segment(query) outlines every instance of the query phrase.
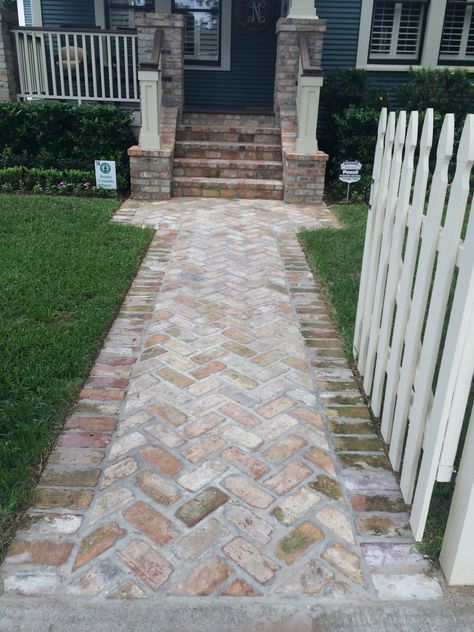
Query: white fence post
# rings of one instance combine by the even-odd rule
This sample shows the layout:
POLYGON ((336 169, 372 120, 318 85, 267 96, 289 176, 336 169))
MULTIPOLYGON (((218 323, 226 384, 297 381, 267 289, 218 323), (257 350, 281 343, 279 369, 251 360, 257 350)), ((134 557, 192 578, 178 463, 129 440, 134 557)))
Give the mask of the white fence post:
POLYGON ((474 409, 473 409, 466 438, 461 462, 444 538, 440 559, 441 566, 449 585, 474 585, 474 579, 474 466, 474 409))
POLYGON ((384 154, 385 138, 387 127, 387 109, 383 107, 379 120, 372 178, 372 184, 368 212, 365 239, 365 243, 362 266, 354 336, 353 353, 356 360, 359 354, 362 332, 363 316, 365 307, 371 250, 373 242, 373 235, 375 223, 375 213, 380 183, 382 163, 384 154))
POLYGON ((395 138, 395 128, 396 122, 395 113, 391 112, 389 116, 387 125, 379 186, 374 211, 374 221, 369 261, 367 268, 367 276, 364 306, 361 316, 361 332, 358 353, 358 371, 364 376, 368 347, 372 308, 376 282, 377 268, 380 253, 382 230, 385 211, 392 159, 392 155, 395 138))

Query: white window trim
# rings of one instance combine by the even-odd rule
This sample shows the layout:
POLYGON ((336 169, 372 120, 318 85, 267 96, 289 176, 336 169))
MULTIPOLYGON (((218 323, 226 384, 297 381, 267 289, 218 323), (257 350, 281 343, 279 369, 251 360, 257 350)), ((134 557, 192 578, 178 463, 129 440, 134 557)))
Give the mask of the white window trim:
POLYGON ((468 44, 470 25, 474 9, 473 5, 467 5, 465 9, 465 14, 464 18, 463 31, 461 39, 460 47, 461 51, 458 55, 449 55, 445 54, 442 58, 440 50, 440 57, 445 63, 450 61, 459 62, 467 61, 472 58, 472 56, 468 57, 466 54, 466 49, 468 44), (467 21, 466 18, 469 18, 469 22, 470 23, 466 24, 467 21))
POLYGON ((445 68, 458 69, 463 68, 473 72, 473 65, 460 65, 450 66, 446 64, 439 64, 439 57, 447 0, 432 0, 429 6, 426 20, 421 60, 420 64, 399 64, 395 58, 394 63, 384 63, 368 62, 374 0, 362 0, 358 47, 356 64, 357 68, 369 71, 398 72, 405 72, 410 69, 433 68, 445 68))
POLYGON ((188 64, 184 60, 184 69, 194 71, 215 71, 219 72, 226 71, 230 71, 231 67, 231 31, 232 9, 232 0, 222 0, 221 21, 221 38, 220 65, 214 65, 188 64))
POLYGON ((42 27, 43 25, 42 13, 41 0, 31 0, 32 23, 32 27, 42 27))
POLYGON ((19 26, 24 28, 25 24, 24 0, 22 0, 17 0, 17 9, 19 26))
POLYGON ((106 17, 105 4, 105 0, 94 0, 95 19, 95 23, 96 27, 102 28, 106 29, 106 17))

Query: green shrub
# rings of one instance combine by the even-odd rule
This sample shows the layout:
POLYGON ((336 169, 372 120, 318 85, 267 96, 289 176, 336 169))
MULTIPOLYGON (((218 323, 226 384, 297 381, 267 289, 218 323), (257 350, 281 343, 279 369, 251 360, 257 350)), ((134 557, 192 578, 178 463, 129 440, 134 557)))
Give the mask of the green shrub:
POLYGON ((370 154, 371 145, 365 134, 365 128, 370 130, 375 111, 377 120, 381 109, 389 104, 386 90, 375 85, 369 74, 363 70, 352 68, 336 68, 327 72, 321 94, 321 103, 325 110, 326 116, 324 129, 319 139, 321 149, 327 152, 330 157, 327 170, 327 179, 337 198, 345 186, 338 182, 339 164, 342 160, 359 158, 367 170, 367 164, 372 164, 373 157, 367 158, 370 154))
POLYGON ((349 68, 335 68, 325 73, 324 83, 321 93, 321 102, 326 108, 330 117, 333 118, 345 110, 350 107, 360 107, 381 108, 387 106, 388 102, 387 94, 385 90, 375 85, 367 72, 361 69, 349 68))
POLYGON ((470 79, 467 71, 459 69, 454 71, 447 69, 425 69, 415 70, 411 69, 408 82, 397 90, 400 108, 409 111, 417 110, 421 112, 433 107, 438 114, 454 113, 457 119, 457 124, 464 120, 465 116, 474 110, 474 84, 470 79))
POLYGON ((127 190, 129 185, 129 165, 127 150, 135 142, 131 129, 131 112, 114 106, 106 105, 75 105, 45 102, 31 103, 14 102, 0 104, 0 167, 9 167, 18 166, 62 170, 75 170, 88 171, 88 177, 94 178, 94 160, 115 160, 122 190, 127 190))
POLYGON ((94 195, 104 197, 114 196, 116 192, 95 187, 95 174, 88 171, 67 169, 65 170, 49 168, 30 168, 22 166, 0 168, 0 192, 28 192, 54 194, 94 195))

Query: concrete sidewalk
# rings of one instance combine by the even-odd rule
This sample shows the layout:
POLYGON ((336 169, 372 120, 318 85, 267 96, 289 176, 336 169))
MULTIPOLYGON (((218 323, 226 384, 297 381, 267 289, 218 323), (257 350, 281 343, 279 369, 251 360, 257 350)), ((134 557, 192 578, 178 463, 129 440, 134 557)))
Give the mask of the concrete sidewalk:
POLYGON ((362 607, 351 604, 313 606, 292 601, 271 603, 267 600, 252 600, 220 597, 216 599, 193 598, 152 601, 127 601, 99 603, 86 603, 82 600, 68 601, 29 599, 23 601, 0 598, 0 632, 102 632, 110 630, 117 632, 220 632, 394 632, 472 632, 474 628, 474 607, 453 606, 442 602, 413 602, 406 604, 380 603, 362 607))

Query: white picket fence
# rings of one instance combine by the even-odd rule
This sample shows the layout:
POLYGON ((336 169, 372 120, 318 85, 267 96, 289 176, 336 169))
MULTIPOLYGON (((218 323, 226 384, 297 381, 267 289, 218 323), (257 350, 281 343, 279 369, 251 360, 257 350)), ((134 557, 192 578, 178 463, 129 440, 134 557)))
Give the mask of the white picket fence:
MULTIPOLYGON (((474 214, 468 206, 471 201, 470 177, 474 161, 474 115, 467 116, 457 153, 454 177, 449 186, 449 171, 453 154, 455 127, 454 116, 449 114, 445 117, 436 152, 436 167, 430 172, 434 119, 433 110, 426 111, 421 131, 418 112, 395 114, 382 110, 379 125, 354 340, 354 353, 373 412, 381 421, 381 432, 389 448, 389 455, 393 468, 400 473, 402 494, 407 503, 412 504, 411 524, 416 540, 422 540, 435 481, 451 481, 474 372, 474 214), (468 214, 467 231, 462 232, 468 214)), ((470 565, 467 551, 461 555, 452 539, 454 527, 468 520, 468 504, 472 501, 470 566, 461 583, 474 583, 474 475, 474 462, 465 463, 471 447, 466 443, 457 484, 464 498, 453 503, 456 520, 450 519, 444 545, 470 565)), ((445 562, 454 584, 462 574, 452 560, 445 562)))

